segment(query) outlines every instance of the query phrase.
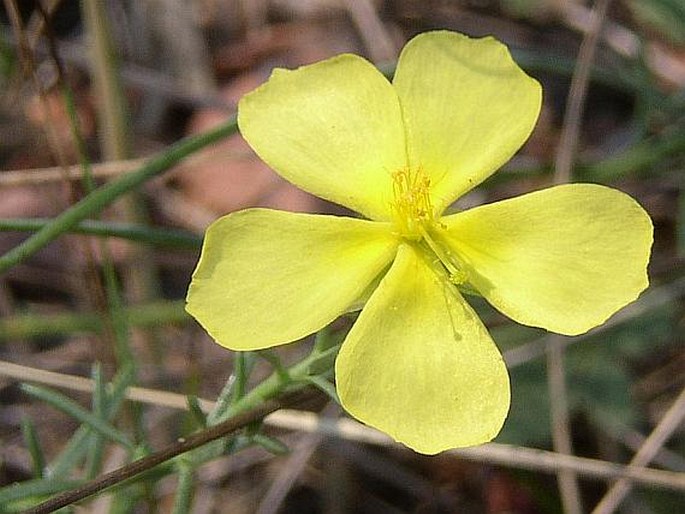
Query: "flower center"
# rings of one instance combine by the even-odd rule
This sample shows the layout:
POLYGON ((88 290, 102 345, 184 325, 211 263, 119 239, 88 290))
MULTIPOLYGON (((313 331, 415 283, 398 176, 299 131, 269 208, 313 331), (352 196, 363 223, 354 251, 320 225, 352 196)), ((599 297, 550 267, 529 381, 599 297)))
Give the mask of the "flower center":
POLYGON ((393 185, 393 199, 391 206, 393 221, 397 234, 404 239, 418 243, 432 253, 447 271, 450 282, 460 286, 466 284, 468 280, 468 276, 460 262, 447 245, 443 244, 439 231, 447 228, 436 218, 430 196, 430 179, 420 168, 413 170, 409 168, 404 168, 392 173, 393 185))
POLYGON ((430 197, 430 179, 420 168, 413 170, 409 168, 404 168, 392 173, 393 185, 393 199, 391 206, 394 224, 399 235, 404 238, 415 241, 422 239, 428 227, 434 223, 435 219, 430 197))

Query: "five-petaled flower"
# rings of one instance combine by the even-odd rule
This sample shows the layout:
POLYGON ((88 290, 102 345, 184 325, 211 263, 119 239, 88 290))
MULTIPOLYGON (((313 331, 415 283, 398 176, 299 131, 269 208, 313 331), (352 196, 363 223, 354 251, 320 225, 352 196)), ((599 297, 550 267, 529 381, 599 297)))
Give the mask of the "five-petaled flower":
POLYGON ((335 366, 337 392, 344 407, 350 414, 421 453, 433 454, 449 448, 480 444, 497 436, 510 406, 509 376, 498 349, 461 293, 478 293, 503 314, 520 323, 568 335, 580 334, 600 324, 648 286, 646 271, 652 240, 652 224, 647 214, 632 198, 616 190, 593 184, 563 185, 445 216, 445 210, 459 197, 483 181, 511 157, 527 139, 536 122, 541 104, 541 87, 514 63, 506 47, 492 38, 476 39, 440 30, 416 36, 402 51, 392 84, 365 59, 348 53, 293 71, 276 69, 267 82, 240 100, 238 120, 241 133, 258 155, 284 178, 307 191, 358 212, 367 219, 249 209, 220 218, 208 229, 202 253, 189 290, 187 309, 220 344, 234 350, 255 350, 289 343, 317 331, 357 305, 364 306, 342 345, 335 366))

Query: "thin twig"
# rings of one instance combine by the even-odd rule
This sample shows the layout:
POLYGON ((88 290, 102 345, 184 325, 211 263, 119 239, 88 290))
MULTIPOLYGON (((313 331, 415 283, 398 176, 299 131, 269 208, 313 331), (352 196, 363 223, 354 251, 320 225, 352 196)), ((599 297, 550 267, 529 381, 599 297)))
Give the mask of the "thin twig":
POLYGON ((342 0, 356 26, 373 62, 378 63, 390 62, 396 60, 398 51, 390 35, 376 13, 375 7, 370 0, 342 0))
MULTIPOLYGON (((44 185, 65 180, 63 167, 44 167, 3 171, 0 175, 0 188, 8 187, 34 185, 44 185)), ((254 154, 248 151, 223 150, 219 147, 209 152, 205 151, 194 155, 187 158, 184 164, 175 167, 162 177, 160 181, 165 182, 172 178, 175 174, 192 168, 204 166, 210 163, 217 162, 223 163, 248 161, 254 159, 254 154)), ((133 171, 144 165, 150 159, 144 158, 102 162, 91 164, 92 177, 97 178, 110 179, 133 171)), ((69 180, 83 180, 83 171, 81 165, 66 166, 69 180)))
POLYGON ((36 12, 29 21, 26 32, 28 33, 28 42, 33 53, 35 54, 35 49, 39 42, 46 28, 46 16, 43 14, 47 14, 47 18, 52 18, 64 0, 49 0, 46 6, 43 7, 43 13, 36 12))
MULTIPOLYGON (((582 42, 567 101, 563 126, 558 149, 555 160, 554 183, 561 184, 571 180, 572 167, 580 131, 582 116, 592 64, 600 33, 610 0, 598 0, 595 5, 592 23, 582 42)), ((564 339, 560 336, 554 335, 549 338, 547 345, 547 365, 553 445, 556 451, 563 454, 573 454, 572 441, 564 367, 564 339)), ((572 514, 581 514, 583 511, 581 495, 576 475, 568 471, 561 471, 558 475, 559 490, 565 512, 572 514)))
MULTIPOLYGON (((297 479, 302 473, 316 450, 321 444, 324 439, 324 434, 317 432, 312 432, 305 435, 293 448, 290 456, 281 468, 282 470, 271 484, 267 492, 263 497, 257 510, 257 514, 275 514, 280 511, 282 505, 288 493, 294 485, 297 479)), ((337 404, 329 403, 321 415, 325 417, 331 417, 334 413, 338 414, 340 409, 337 404)))
MULTIPOLYGON (((679 428, 685 415, 685 389, 683 389, 677 399, 668 410, 659 423, 630 462, 630 466, 645 466, 651 461, 675 430, 679 428)), ((632 486, 630 479, 624 478, 615 483, 593 510, 593 514, 609 514, 615 511, 629 492, 632 486)))
MULTIPOLYGON (((603 39, 609 47, 622 56, 633 59, 637 59, 643 56, 649 69, 661 80, 674 85, 682 87, 685 83, 685 67, 681 59, 675 51, 670 51, 655 43, 642 43, 639 35, 619 23, 611 21, 606 24, 606 28, 603 32, 603 39)), ((589 32, 594 13, 581 2, 560 1, 555 3, 565 24, 575 30, 585 33, 589 32)))
MULTIPOLYGON (((63 171, 61 167, 47 167, 43 168, 24 169, 4 171, 0 176, 0 188, 31 185, 41 185, 54 183, 63 179, 63 171)), ((96 178, 106 178, 120 175, 134 170, 145 164, 146 158, 120 161, 111 161, 92 165, 92 175, 96 178)), ((83 180, 83 171, 81 165, 70 165, 68 168, 68 179, 75 180, 83 180)))
POLYGON ((99 0, 85 0, 82 4, 82 13, 87 33, 91 55, 92 76, 95 92, 98 98, 101 143, 103 154, 106 160, 118 160, 128 157, 129 149, 129 140, 126 104, 119 79, 115 51, 111 39, 103 2, 99 0))
POLYGON ((557 154, 556 154, 554 179, 557 184, 570 182, 573 161, 575 156, 577 144, 592 64, 597 46, 602 25, 606 17, 606 13, 611 0, 597 0, 593 13, 592 23, 587 31, 580 47, 576 68, 573 75, 565 110, 565 116, 557 154))
MULTIPOLYGON (((547 375, 548 381, 552 439, 554 450, 559 453, 566 455, 573 455, 572 439, 570 426, 568 396, 565 381, 564 356, 564 337, 557 335, 551 335, 547 342, 547 375)), ((564 507, 564 511, 570 514, 582 514, 582 503, 577 478, 574 472, 562 469, 557 476, 560 494, 564 507)))
MULTIPOLYGON (((664 468, 672 471, 685 472, 685 458, 675 451, 662 447, 652 460, 652 463, 664 468)), ((647 437, 641 433, 631 428, 624 426, 615 429, 615 433, 610 435, 615 438, 629 449, 636 453, 645 444, 647 437)))
POLYGON ((66 506, 71 505, 113 486, 136 476, 172 459, 177 456, 200 447, 230 434, 250 424, 263 419, 267 415, 287 405, 293 405, 312 398, 320 394, 315 388, 285 395, 278 400, 269 400, 254 408, 218 424, 181 439, 163 449, 103 475, 78 487, 57 496, 33 508, 26 510, 25 514, 45 514, 66 506))
MULTIPOLYGON (((225 100, 215 93, 205 93, 201 94, 195 93, 185 84, 178 83, 171 77, 164 73, 142 66, 128 62, 123 64, 121 71, 121 77, 127 85, 136 87, 168 99, 185 104, 192 107, 214 109, 230 113, 235 111, 235 105, 225 100)), ((84 44, 63 40, 60 43, 59 54, 64 61, 75 68, 88 71, 91 67, 84 44)), ((19 41, 0 26, 0 37, 8 46, 19 47, 19 41)), ((40 56, 46 53, 46 47, 39 41, 33 48, 36 54, 40 56)))
MULTIPOLYGON (((685 473, 670 472, 637 466, 628 466, 599 460, 580 457, 531 448, 495 443, 489 443, 481 446, 450 451, 446 453, 468 460, 548 473, 557 473, 561 470, 568 470, 589 478, 611 479, 617 476, 628 477, 641 484, 685 491, 685 473)), ((335 421, 323 419, 311 412, 296 412, 283 410, 266 417, 265 423, 278 428, 303 431, 320 431, 328 435, 359 442, 387 447, 398 446, 390 437, 384 434, 350 419, 342 419, 335 421)))

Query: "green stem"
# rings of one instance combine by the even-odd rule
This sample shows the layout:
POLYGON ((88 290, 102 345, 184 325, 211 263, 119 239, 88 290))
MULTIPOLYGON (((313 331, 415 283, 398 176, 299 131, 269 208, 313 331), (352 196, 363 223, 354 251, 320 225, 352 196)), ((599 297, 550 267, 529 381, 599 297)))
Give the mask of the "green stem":
POLYGON ((286 369, 288 380, 284 380, 283 372, 274 372, 266 379, 232 404, 223 415, 213 421, 217 423, 253 408, 270 399, 276 398, 284 393, 300 389, 308 385, 307 379, 312 373, 312 367, 323 361, 330 365, 323 368, 330 368, 340 346, 334 346, 322 352, 314 351, 300 362, 286 369))
MULTIPOLYGON (((68 230, 72 233, 105 237, 114 237, 164 247, 198 250, 202 243, 202 238, 190 232, 180 230, 160 229, 137 224, 104 222, 96 220, 85 220, 68 230)), ((21 218, 17 219, 5 218, 0 218, 0 231, 36 232, 53 221, 48 218, 21 218)))
MULTIPOLYGON (((92 397, 92 410, 94 415, 105 422, 107 422, 107 398, 106 389, 101 367, 97 362, 92 370, 92 378, 95 386, 92 397)), ((105 441, 102 435, 97 433, 93 433, 88 444, 85 472, 85 476, 89 479, 93 478, 99 473, 102 464, 105 446, 105 441)))
MULTIPOLYGON (((119 485, 135 477, 155 469, 163 473, 168 473, 179 469, 172 462, 176 464, 187 467, 185 472, 189 473, 199 465, 223 454, 225 447, 222 439, 238 430, 260 422, 266 415, 282 407, 304 398, 299 394, 294 393, 308 386, 308 379, 312 374, 312 369, 327 368, 327 373, 331 369, 339 347, 334 346, 322 351, 316 348, 302 361, 288 368, 289 381, 285 383, 278 373, 273 374, 233 404, 223 416, 215 420, 215 424, 185 438, 180 439, 171 446, 132 462, 95 480, 82 485, 26 511, 32 514, 43 514, 74 503, 110 487, 119 485)), ((308 399, 312 396, 304 394, 308 399)))
POLYGON ((107 18, 102 0, 82 0, 82 16, 88 39, 90 50, 90 60, 93 72, 94 89, 100 101, 99 109, 100 127, 104 155, 107 160, 127 158, 129 137, 127 107, 119 77, 118 60, 110 34, 107 18))
POLYGON ((92 192, 76 204, 59 215, 30 238, 0 257, 0 273, 3 273, 33 255, 45 246, 87 218, 97 213, 124 194, 134 189, 150 179, 162 173, 193 153, 230 135, 234 134, 237 130, 236 118, 232 117, 228 122, 206 133, 182 140, 172 146, 168 150, 154 158, 137 170, 121 177, 92 192))
MULTIPOLYGON (((75 467, 79 465, 87 451, 89 443, 94 434, 86 425, 81 425, 72 436, 61 452, 48 468, 48 476, 55 477, 65 476, 71 473, 75 467)), ((109 391, 106 408, 107 413, 106 421, 113 421, 117 415, 125 398, 125 393, 127 389, 135 380, 135 370, 131 367, 124 367, 119 370, 114 378, 110 383, 108 387, 109 391)))
POLYGON ((192 502, 195 488, 194 479, 194 468, 186 463, 184 459, 180 458, 177 467, 178 473, 178 481, 172 514, 185 514, 191 512, 192 508, 192 502))
POLYGON ((31 458, 35 478, 40 479, 44 477, 45 463, 45 459, 36 431, 35 426, 30 418, 24 417, 21 421, 21 428, 23 436, 31 458))
MULTIPOLYGON (((21 315, 0 319, 0 342, 9 340, 45 336, 67 335, 76 332, 100 332, 105 329, 101 315, 97 313, 66 313, 49 315, 41 314, 33 314, 21 315)), ((126 307, 122 311, 130 326, 145 327, 157 326, 171 323, 187 322, 191 319, 185 311, 183 301, 166 301, 126 307)))

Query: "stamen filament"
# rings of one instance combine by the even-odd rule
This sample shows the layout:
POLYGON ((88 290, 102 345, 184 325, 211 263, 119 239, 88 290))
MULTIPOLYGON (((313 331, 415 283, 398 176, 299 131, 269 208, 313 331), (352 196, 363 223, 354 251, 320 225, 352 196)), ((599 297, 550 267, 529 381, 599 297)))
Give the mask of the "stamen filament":
POLYGON ((449 273, 449 278, 451 282, 457 285, 464 284, 468 279, 467 273, 456 265, 445 250, 435 241, 424 227, 420 227, 420 232, 423 239, 429 247, 432 250, 449 273))

